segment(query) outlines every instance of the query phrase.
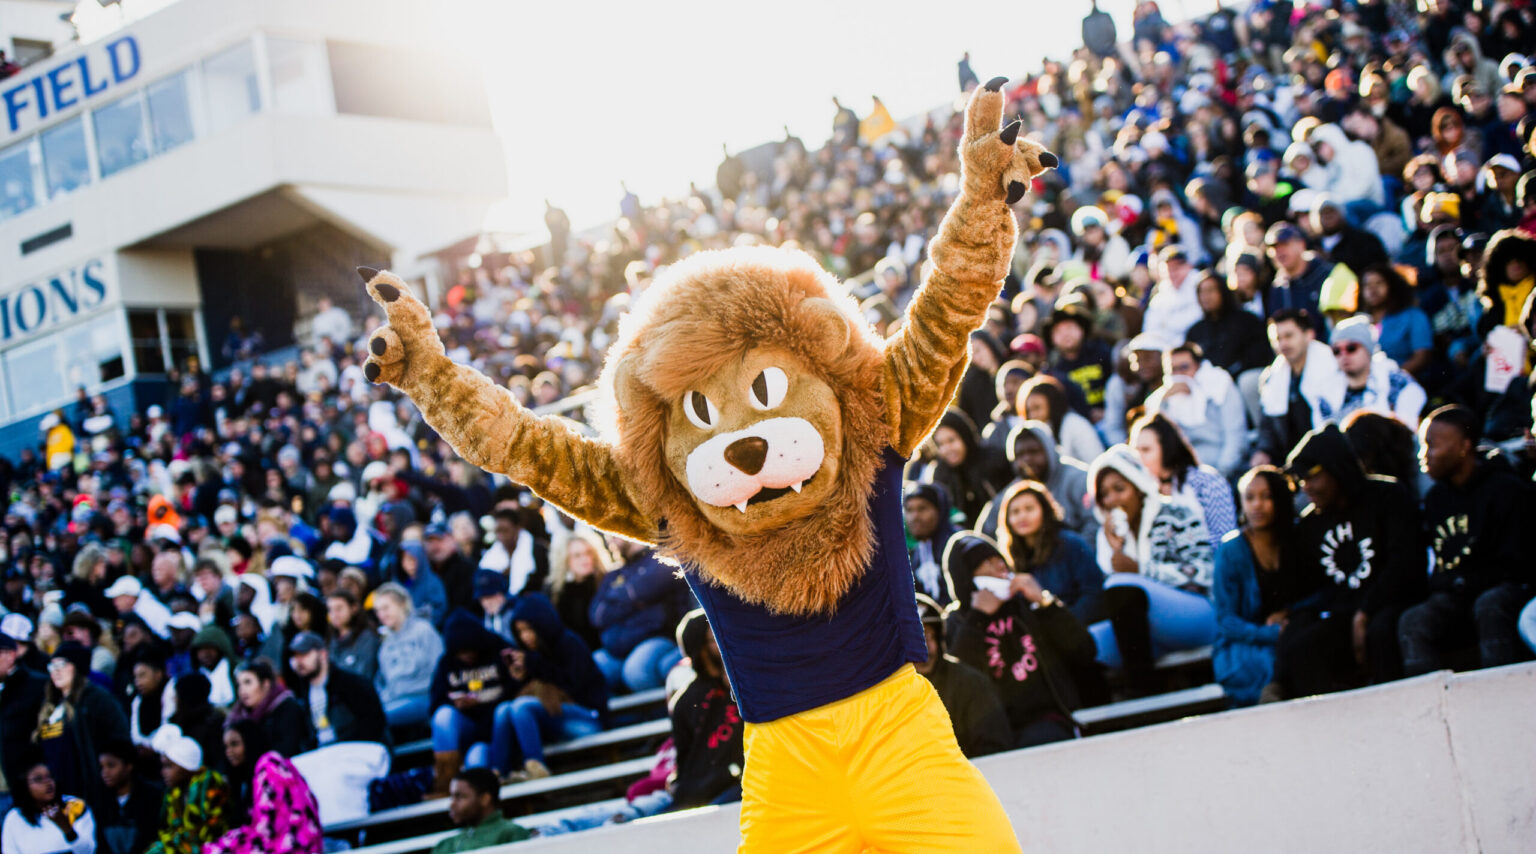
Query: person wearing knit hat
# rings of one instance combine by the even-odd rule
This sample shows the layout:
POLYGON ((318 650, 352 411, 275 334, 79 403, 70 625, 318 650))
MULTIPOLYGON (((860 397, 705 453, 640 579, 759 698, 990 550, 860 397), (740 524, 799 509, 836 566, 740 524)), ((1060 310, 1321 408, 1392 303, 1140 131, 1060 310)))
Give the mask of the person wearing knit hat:
POLYGON ((67 640, 55 649, 47 664, 48 683, 33 737, 54 773, 60 789, 79 793, 90 803, 101 803, 105 793, 98 769, 97 746, 129 738, 128 722, 122 708, 109 692, 90 678, 90 649, 80 644, 67 640))
POLYGON ((156 841, 145 854, 201 854, 204 846, 218 839, 228 830, 229 820, 226 810, 229 793, 227 782, 222 774, 206 767, 202 747, 174 725, 166 725, 157 732, 152 745, 162 758, 161 774, 166 786, 164 820, 156 841))
POLYGON ((1335 327, 1330 343, 1345 381, 1345 391, 1335 419, 1342 423, 1348 415, 1358 410, 1370 411, 1394 417, 1412 429, 1417 429, 1420 416, 1427 401, 1427 394, 1411 375, 1404 371, 1392 360, 1380 352, 1376 328, 1370 319, 1364 316, 1347 318, 1335 327))
POLYGON ((984 674, 945 651, 944 611, 934 599, 920 593, 915 597, 928 649, 927 661, 914 664, 914 668, 932 684, 949 713, 954 726, 957 741, 963 753, 970 759, 1013 748, 1012 727, 995 689, 984 674))
POLYGON ((954 537, 945 551, 944 568, 955 603, 950 629, 953 656, 988 677, 1006 712, 1013 747, 1025 747, 1073 738, 1076 732, 1071 713, 1082 705, 1074 672, 1093 668, 1094 647, 1092 638, 1067 608, 1028 573, 1016 574, 996 542, 982 534, 962 533, 954 537))

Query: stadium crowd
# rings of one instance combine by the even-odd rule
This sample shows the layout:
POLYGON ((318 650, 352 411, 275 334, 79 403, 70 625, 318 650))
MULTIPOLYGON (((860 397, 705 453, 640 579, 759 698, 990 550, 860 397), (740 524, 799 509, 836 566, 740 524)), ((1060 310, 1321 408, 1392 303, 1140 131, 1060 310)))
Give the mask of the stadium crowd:
MULTIPOLYGON (((1536 70, 1529 7, 1430 0, 1315 5, 1259 0, 1174 26, 1142 1, 1127 40, 1097 8, 1083 21, 1083 46, 1008 85, 1009 111, 1062 160, 1015 209, 1023 236, 952 408, 910 470, 905 505, 911 560, 931 657, 918 668, 937 686, 968 756, 1074 737, 1076 709, 1162 690, 1159 655, 1211 646, 1213 674, 1234 706, 1344 689, 1447 667, 1493 666, 1532 658, 1536 628, 1529 520, 1536 460, 1531 363, 1536 276, 1536 70)), ((2 461, 0 673, 0 847, 9 852, 319 852, 321 784, 299 772, 306 756, 430 736, 431 778, 390 776, 377 799, 441 796, 463 832, 437 849, 459 852, 528 836, 497 807, 500 783, 548 775, 544 747, 607 728, 610 697, 667 686, 672 730, 653 774, 631 788, 627 817, 739 798, 743 735, 719 652, 684 583, 644 547, 591 531, 457 458, 403 397, 363 379, 361 335, 383 321, 323 302, 296 362, 263 359, 260 330, 230 329, 219 375, 183 364, 164 403, 126 414, 89 395, 47 418, 36 449, 2 461)), ((796 246, 848 281, 872 325, 889 333, 923 277, 926 245, 956 191, 961 116, 951 106, 900 126, 879 102, 866 118, 837 102, 831 140, 815 151, 788 134, 765 159, 726 154, 712 189, 646 207, 626 188, 612 233, 583 240, 551 205, 547 247, 467 259, 433 311, 450 356, 492 375, 528 406, 557 406, 590 386, 629 299, 669 263, 703 249, 756 244, 796 246)), ((977 84, 967 56, 958 67, 962 92, 977 84)))

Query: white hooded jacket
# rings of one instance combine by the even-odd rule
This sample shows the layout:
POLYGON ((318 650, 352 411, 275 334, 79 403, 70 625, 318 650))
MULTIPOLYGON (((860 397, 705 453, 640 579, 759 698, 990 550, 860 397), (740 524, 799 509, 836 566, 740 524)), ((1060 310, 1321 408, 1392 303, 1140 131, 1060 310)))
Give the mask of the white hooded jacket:
POLYGON ((1315 151, 1319 143, 1325 143, 1333 149, 1333 159, 1324 166, 1327 176, 1326 185, 1322 188, 1341 203, 1368 200, 1378 205, 1386 203, 1378 161, 1374 151, 1367 142, 1350 140, 1339 126, 1330 123, 1320 125, 1311 132, 1309 139, 1315 151))

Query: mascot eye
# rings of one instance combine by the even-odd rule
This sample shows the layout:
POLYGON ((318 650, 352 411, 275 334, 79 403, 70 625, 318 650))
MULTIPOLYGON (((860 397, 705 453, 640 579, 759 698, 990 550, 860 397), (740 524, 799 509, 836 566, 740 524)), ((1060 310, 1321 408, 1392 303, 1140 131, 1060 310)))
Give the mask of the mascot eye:
POLYGON ((713 428, 719 417, 718 411, 714 404, 704 395, 697 391, 690 391, 685 395, 684 406, 684 412, 689 421, 701 429, 708 430, 713 428))
POLYGON ((767 410, 777 407, 783 400, 787 392, 788 380, 784 371, 776 367, 769 367, 760 373, 754 380, 751 386, 750 402, 758 409, 767 410))

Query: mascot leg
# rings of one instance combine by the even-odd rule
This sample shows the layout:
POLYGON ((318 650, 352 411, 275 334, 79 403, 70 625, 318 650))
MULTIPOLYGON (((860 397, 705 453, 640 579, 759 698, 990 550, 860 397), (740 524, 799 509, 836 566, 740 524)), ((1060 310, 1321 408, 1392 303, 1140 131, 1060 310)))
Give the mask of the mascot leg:
POLYGON ((746 759, 739 854, 902 852, 961 852, 985 854, 1021 851, 1005 811, 982 775, 959 751, 948 715, 932 686, 907 664, 883 682, 845 700, 765 724, 746 726, 746 759))

